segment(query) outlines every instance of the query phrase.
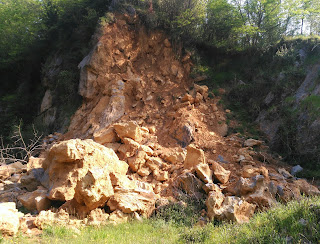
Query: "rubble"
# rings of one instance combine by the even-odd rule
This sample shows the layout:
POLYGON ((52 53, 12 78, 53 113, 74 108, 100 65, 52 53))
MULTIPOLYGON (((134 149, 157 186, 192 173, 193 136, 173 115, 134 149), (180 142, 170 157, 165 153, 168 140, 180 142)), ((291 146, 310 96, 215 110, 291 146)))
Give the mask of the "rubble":
POLYGON ((0 212, 5 218, 0 219, 3 232, 12 235, 17 234, 17 212, 14 205, 23 206, 33 213, 39 212, 33 221, 37 228, 42 229, 48 224, 59 224, 80 226, 86 224, 90 225, 115 224, 150 216, 156 205, 168 204, 169 200, 177 200, 182 194, 206 200, 207 214, 204 218, 241 222, 248 222, 254 212, 271 207, 278 200, 285 202, 305 195, 319 195, 319 189, 302 179, 297 179, 287 171, 288 167, 277 165, 278 159, 273 158, 260 140, 249 139, 245 140, 237 135, 228 135, 225 111, 219 104, 219 97, 210 96, 208 87, 195 84, 189 76, 192 65, 189 54, 184 55, 181 61, 177 60, 170 43, 165 35, 157 31, 150 33, 140 26, 139 34, 124 25, 119 28, 119 20, 125 23, 127 17, 119 16, 118 22, 105 26, 96 48, 80 63, 81 73, 79 91, 84 99, 84 103, 73 116, 67 134, 49 137, 52 141, 45 140, 46 150, 37 158, 31 157, 27 165, 19 163, 0 166, 0 201, 9 203, 0 203, 0 212), (108 36, 117 36, 118 42, 112 41, 108 36), (10 217, 12 222, 4 222, 10 217), (117 44, 122 43, 121 48, 117 44))

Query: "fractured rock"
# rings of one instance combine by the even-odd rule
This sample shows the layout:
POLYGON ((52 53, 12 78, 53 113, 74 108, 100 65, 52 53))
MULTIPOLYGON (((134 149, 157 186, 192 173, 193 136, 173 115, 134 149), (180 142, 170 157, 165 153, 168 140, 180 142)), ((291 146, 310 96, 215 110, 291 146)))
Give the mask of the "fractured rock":
POLYGON ((268 171, 265 167, 261 166, 260 168, 255 167, 251 165, 244 165, 242 169, 242 177, 246 178, 250 178, 255 176, 258 175, 262 174, 265 178, 268 178, 268 171))
POLYGON ((22 204, 24 207, 31 211, 37 210, 38 212, 49 209, 51 205, 51 202, 47 197, 48 190, 42 187, 38 187, 38 189, 32 192, 28 192, 23 194, 18 197, 18 199, 22 204))
POLYGON ((210 193, 206 203, 208 210, 208 215, 211 220, 215 218, 221 220, 227 220, 236 221, 239 223, 243 223, 248 222, 251 217, 253 216, 256 206, 240 199, 240 198, 233 196, 229 196, 225 197, 222 202, 221 198, 217 201, 213 200, 216 198, 214 191, 210 193))
POLYGON ((293 182, 296 186, 297 185, 301 192, 302 193, 308 196, 320 195, 320 192, 318 188, 317 187, 310 184, 305 180, 303 179, 299 179, 293 182))
POLYGON ((139 143, 141 142, 142 138, 141 130, 139 125, 136 122, 132 121, 128 121, 130 122, 122 123, 118 123, 113 125, 115 130, 117 134, 122 140, 125 138, 130 138, 139 143))
POLYGON ((131 214, 127 214, 122 212, 122 211, 118 209, 114 211, 109 215, 109 220, 111 223, 117 225, 115 224, 125 223, 129 221, 131 217, 131 214))
POLYGON ((78 203, 77 206, 85 205, 90 210, 104 205, 108 198, 114 194, 109 174, 112 173, 117 173, 125 175, 128 169, 128 165, 124 162, 119 160, 117 156, 113 150, 105 147, 91 140, 71 139, 73 140, 64 141, 54 145, 50 150, 48 155, 48 159, 50 163, 47 170, 49 175, 49 189, 50 189, 48 198, 52 200, 67 201, 74 200, 78 203))
POLYGON ((124 144, 121 144, 119 148, 118 147, 118 151, 124 159, 125 158, 126 158, 134 156, 137 152, 137 151, 140 147, 140 144, 133 140, 134 139, 128 138, 124 138, 123 141, 124 144))
POLYGON ((205 163, 205 156, 203 150, 196 148, 196 146, 191 144, 187 148, 187 153, 186 158, 184 164, 184 168, 187 169, 191 169, 195 167, 197 165, 203 163, 205 163))
POLYGON ((140 189, 132 189, 116 188, 115 193, 109 200, 107 204, 110 207, 111 211, 120 210, 124 213, 130 213, 137 212, 145 217, 149 217, 154 209, 155 203, 155 194, 152 192, 140 189))
POLYGON ((40 229, 44 229, 47 226, 53 225, 57 225, 64 226, 68 224, 73 225, 79 226, 82 225, 82 221, 77 219, 76 218, 69 215, 65 210, 61 209, 57 212, 53 212, 50 210, 45 211, 41 211, 34 221, 34 225, 40 229))
POLYGON ((252 185, 244 185, 240 187, 242 187, 242 191, 246 190, 250 193, 252 188, 253 192, 248 194, 244 196, 246 201, 247 201, 256 205, 261 209, 265 208, 269 208, 275 204, 276 203, 275 196, 277 189, 272 182, 267 182, 269 181, 264 178, 266 177, 259 175, 261 176, 256 176, 252 183, 252 185))
POLYGON ((138 151, 136 155, 132 157, 127 159, 130 168, 133 172, 137 172, 140 168, 144 166, 146 162, 147 154, 143 151, 138 151))
POLYGON ((0 233, 2 233, 2 235, 8 235, 12 236, 17 234, 19 229, 20 224, 19 220, 23 215, 24 214, 19 214, 17 209, 16 208, 16 204, 12 202, 2 202, 4 203, 0 203, 0 233))
POLYGON ((212 177, 213 173, 210 168, 208 164, 197 164, 199 165, 195 166, 195 170, 199 178, 206 183, 212 183, 212 177))
POLYGON ((109 128, 101 130, 97 132, 95 132, 93 136, 94 140, 95 141, 101 144, 112 143, 117 142, 118 140, 117 134, 115 133, 114 128, 110 127, 109 128))
POLYGON ((212 161, 211 168, 212 166, 213 173, 215 177, 220 182, 223 184, 227 183, 229 180, 230 174, 231 176, 231 171, 225 169, 218 163, 214 161, 212 161))
POLYGON ((109 214, 105 213, 103 209, 98 208, 93 210, 92 210, 87 217, 89 225, 98 226, 106 224, 108 220, 109 216, 109 214))

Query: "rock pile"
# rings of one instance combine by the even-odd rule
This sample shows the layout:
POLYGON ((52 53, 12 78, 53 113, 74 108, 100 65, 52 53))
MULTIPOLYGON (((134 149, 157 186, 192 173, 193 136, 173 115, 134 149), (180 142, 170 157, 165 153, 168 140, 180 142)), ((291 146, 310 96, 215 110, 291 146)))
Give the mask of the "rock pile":
MULTIPOLYGON (((227 135, 228 128, 224 110, 217 104, 221 98, 209 95, 208 87, 195 84, 189 77, 191 66, 190 54, 186 53, 180 61, 176 60, 170 43, 163 33, 155 32, 148 35, 144 28, 134 22, 137 26, 136 31, 129 28, 127 16, 118 16, 116 22, 105 27, 96 47, 80 64, 81 70, 80 93, 84 98, 84 103, 74 116, 66 134, 51 136, 45 143, 46 150, 37 158, 31 158, 26 166, 19 163, 0 166, 0 202, 13 202, 19 207, 23 206, 36 216, 27 215, 21 218, 21 226, 31 226, 41 229, 47 224, 58 223, 77 225, 89 224, 94 225, 124 222, 131 218, 149 217, 155 209, 155 201, 175 200, 184 195, 205 199, 207 208, 203 211, 209 219, 230 220, 242 223, 248 221, 257 210, 271 207, 279 200, 284 202, 301 197, 301 194, 315 195, 320 193, 318 188, 301 179, 297 179, 288 172, 289 168, 268 153, 268 149, 262 141, 251 139, 245 140, 237 135, 227 135), (110 35, 117 39, 117 43, 110 39, 110 35)), ((3 232, 11 235, 17 233, 16 220, 20 218, 13 206, 0 205, 0 220, 3 232), (18 216, 13 218, 14 223, 6 222, 6 213, 18 216), (8 207, 10 211, 3 210, 8 207)))

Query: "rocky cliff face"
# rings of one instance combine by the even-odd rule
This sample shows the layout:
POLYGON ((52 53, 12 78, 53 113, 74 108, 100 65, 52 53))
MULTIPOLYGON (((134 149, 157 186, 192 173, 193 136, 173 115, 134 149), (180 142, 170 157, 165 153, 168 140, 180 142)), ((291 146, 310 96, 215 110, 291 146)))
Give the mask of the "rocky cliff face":
MULTIPOLYGON (((307 68, 305 79, 301 81, 299 87, 292 92, 283 94, 281 97, 276 97, 275 93, 271 91, 268 93, 263 102, 266 109, 261 111, 257 119, 261 129, 267 136, 270 142, 271 147, 275 150, 279 149, 285 151, 290 150, 293 155, 300 157, 302 161, 311 160, 317 162, 320 158, 320 150, 319 146, 320 138, 320 109, 319 111, 320 91, 319 75, 320 67, 318 63, 307 68)), ((285 79, 284 75, 280 75, 278 80, 285 79)))

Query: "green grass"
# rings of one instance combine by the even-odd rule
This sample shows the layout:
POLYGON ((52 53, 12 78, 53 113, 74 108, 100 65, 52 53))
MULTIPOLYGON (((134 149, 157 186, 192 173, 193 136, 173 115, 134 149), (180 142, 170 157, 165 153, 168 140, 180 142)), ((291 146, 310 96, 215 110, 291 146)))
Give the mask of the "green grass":
MULTIPOLYGON (((61 226, 50 226, 44 229, 42 236, 38 240, 26 238, 21 235, 12 239, 7 239, 0 241, 4 243, 79 243, 180 243, 286 243, 286 238, 291 239, 293 243, 320 243, 320 197, 313 197, 291 202, 286 205, 280 205, 268 211, 256 214, 248 224, 222 223, 213 222, 203 227, 183 225, 184 224, 174 222, 173 219, 167 218, 172 210, 174 215, 178 212, 176 208, 169 208, 167 214, 158 216, 142 222, 132 222, 115 226, 109 225, 98 227, 87 227, 77 230, 61 226)), ((188 215, 193 214, 189 212, 188 215)))

